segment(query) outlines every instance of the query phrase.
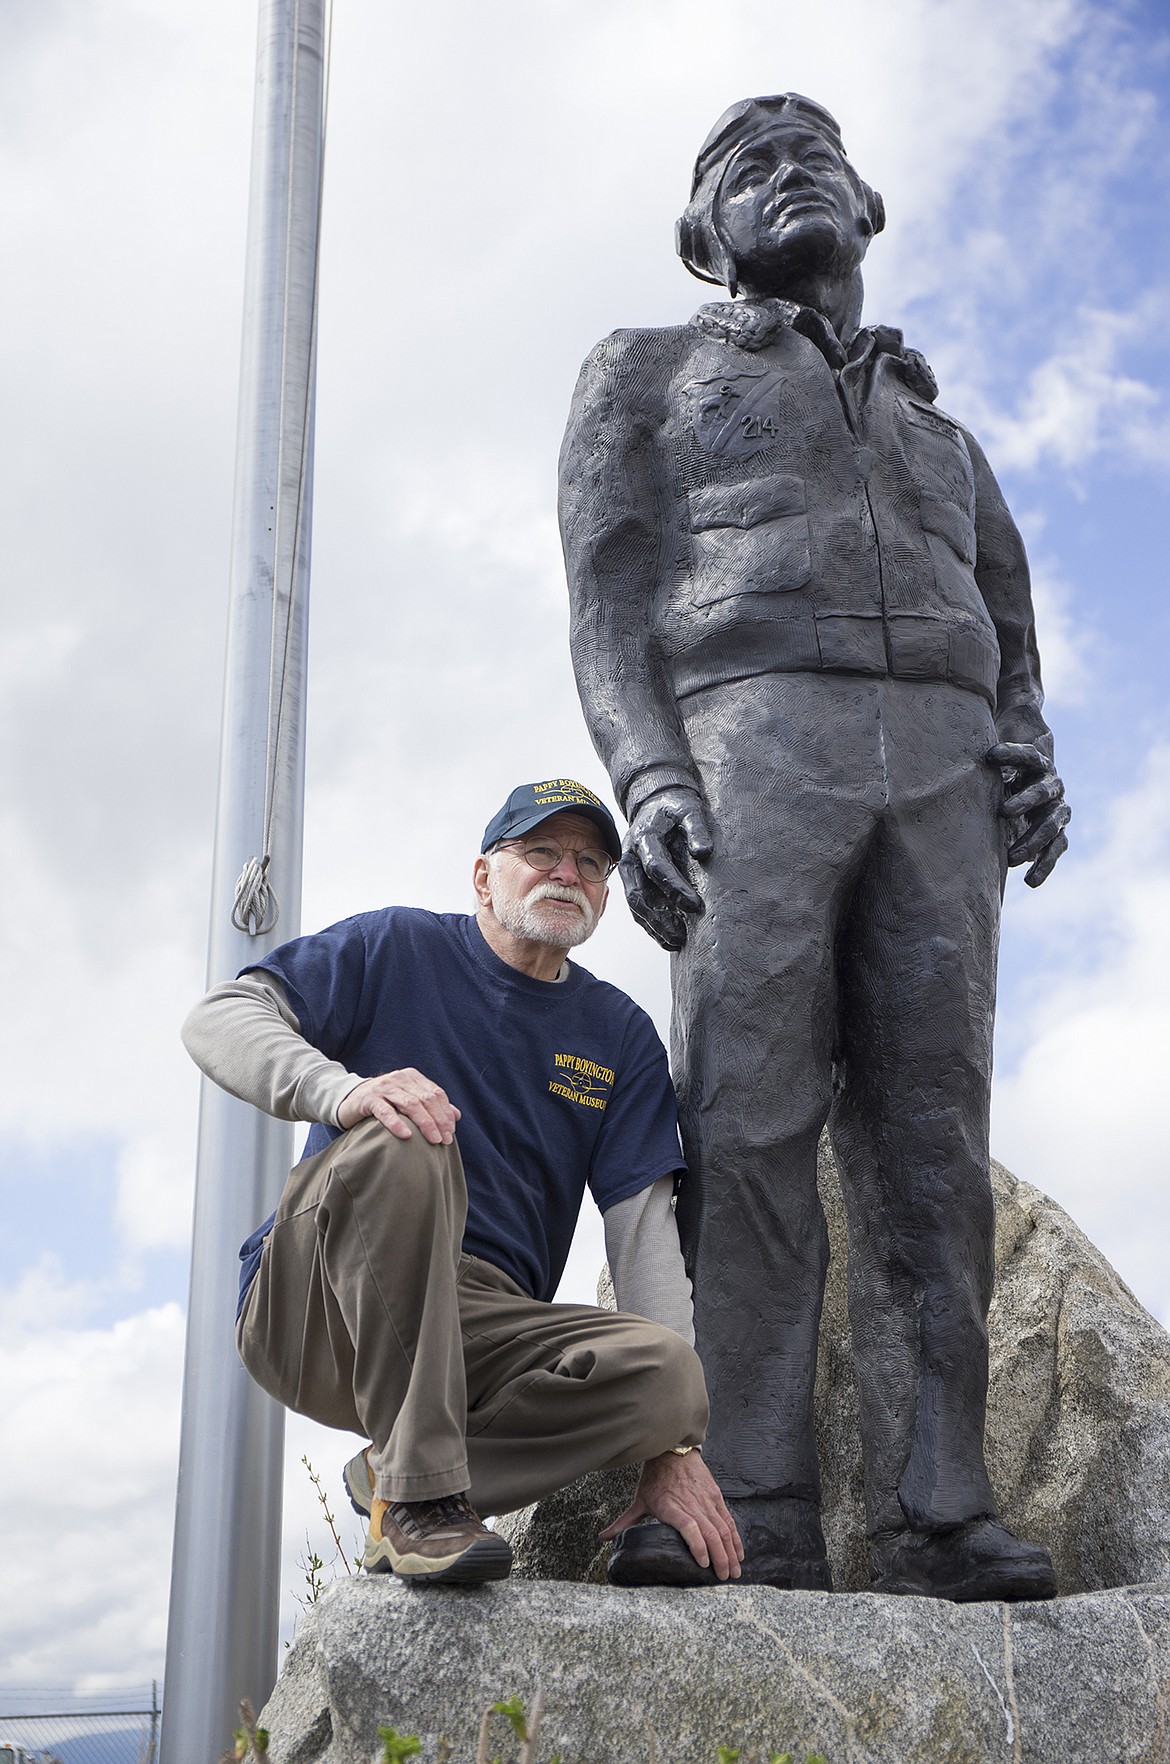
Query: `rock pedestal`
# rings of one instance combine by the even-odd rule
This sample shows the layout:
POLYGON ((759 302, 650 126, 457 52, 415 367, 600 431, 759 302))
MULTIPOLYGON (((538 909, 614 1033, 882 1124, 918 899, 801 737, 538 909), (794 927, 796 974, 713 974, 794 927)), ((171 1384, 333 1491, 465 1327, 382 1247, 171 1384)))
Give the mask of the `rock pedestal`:
MULTIPOLYGON (((295 1643, 265 1716, 274 1764, 372 1764, 380 1723, 421 1738, 420 1764, 433 1764, 443 1736, 451 1743, 450 1764, 472 1764, 482 1712, 493 1701, 518 1695, 530 1711, 539 1687, 546 1703, 535 1756, 543 1764, 558 1754, 564 1764, 716 1764, 719 1745, 740 1748, 742 1764, 788 1751, 802 1764, 810 1751, 835 1764, 1164 1764, 1170 1753, 1170 1587, 1125 1589, 1024 1606, 968 1605, 866 1594, 786 1593, 768 1587, 630 1591, 553 1582, 508 1582, 474 1590, 411 1589, 383 1577, 338 1583, 321 1599, 295 1643)), ((513 1764, 520 1752, 505 1722, 496 1721, 489 1755, 513 1764)))
MULTIPOLYGON (((446 1756, 452 1764, 473 1764, 484 1707, 517 1694, 530 1709, 539 1688, 546 1707, 534 1764, 717 1764, 717 1747, 740 1748, 740 1764, 819 1752, 831 1764, 1159 1764, 1170 1761, 1170 1340, 1058 1206, 996 1165, 997 1287, 990 1319, 991 1387, 987 1430, 988 1464, 1006 1524, 1052 1551, 1061 1597, 1046 1605, 964 1605, 867 1593, 860 1444, 845 1298, 845 1224, 836 1173, 826 1145, 820 1174, 833 1251, 821 1335, 816 1415, 835 1594, 795 1593, 764 1587, 622 1591, 586 1582, 605 1578, 596 1532, 627 1503, 635 1474, 594 1475, 502 1524, 518 1553, 513 1580, 479 1589, 410 1589, 385 1578, 339 1582, 314 1609, 289 1655, 266 1714, 274 1764, 371 1764, 381 1723, 421 1737, 420 1764, 446 1756)), ((520 1750, 499 1718, 488 1755, 512 1763, 520 1750)))

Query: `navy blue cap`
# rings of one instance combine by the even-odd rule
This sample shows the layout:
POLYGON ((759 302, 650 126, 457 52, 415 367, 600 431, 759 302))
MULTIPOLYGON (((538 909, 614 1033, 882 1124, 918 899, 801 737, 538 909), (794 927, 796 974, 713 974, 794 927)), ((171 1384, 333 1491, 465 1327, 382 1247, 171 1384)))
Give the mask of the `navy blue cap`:
POLYGON ((485 852, 503 840, 520 836, 530 831, 552 816, 564 812, 574 812, 589 818, 603 835, 606 850, 615 863, 620 859, 622 851, 621 839, 612 816, 597 796, 576 780, 561 778, 517 786, 485 829, 481 850, 485 852))

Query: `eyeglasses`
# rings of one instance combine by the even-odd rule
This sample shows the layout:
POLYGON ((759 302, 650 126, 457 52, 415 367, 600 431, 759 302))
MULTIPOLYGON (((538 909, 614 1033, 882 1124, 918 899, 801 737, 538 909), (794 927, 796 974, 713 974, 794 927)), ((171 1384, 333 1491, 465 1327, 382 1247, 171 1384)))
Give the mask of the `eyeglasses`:
MULTIPOLYGON (((539 872, 548 873, 558 866, 565 855, 565 849, 554 841, 541 839, 528 842, 517 840, 500 841, 500 847, 507 846, 517 849, 531 867, 539 872)), ((584 848, 571 853, 582 882, 593 884, 603 883, 617 866, 605 851, 593 848, 584 848)))

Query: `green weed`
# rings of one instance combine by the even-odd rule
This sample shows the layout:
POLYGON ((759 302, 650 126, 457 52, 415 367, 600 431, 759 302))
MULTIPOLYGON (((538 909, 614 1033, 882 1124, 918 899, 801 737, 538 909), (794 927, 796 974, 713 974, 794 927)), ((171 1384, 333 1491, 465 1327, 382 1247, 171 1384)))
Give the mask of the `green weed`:
POLYGON ((415 1756, 421 1751, 421 1742, 416 1735, 400 1735, 393 1727, 380 1725, 377 1730, 379 1737, 383 1743, 383 1764, 404 1764, 405 1760, 415 1756))
MULTIPOLYGON (((721 1745, 717 1747, 716 1764, 762 1764, 760 1754, 754 1752, 743 1752, 740 1748, 721 1745)), ((766 1764, 798 1764, 792 1752, 779 1753, 772 1751, 767 1755, 766 1764)), ((820 1754, 807 1754, 805 1764, 827 1764, 827 1760, 820 1754)))
MULTIPOLYGON (((536 1748, 544 1707, 543 1690, 537 1689, 530 1717, 521 1698, 517 1695, 493 1702, 484 1709, 479 1728, 476 1764, 505 1764, 505 1760, 491 1745, 493 1725, 496 1717, 508 1724, 513 1739, 521 1745, 515 1764, 537 1764, 536 1748)), ((378 1733, 384 1748, 380 1764, 405 1764, 405 1760, 420 1757, 422 1742, 413 1734, 400 1734, 393 1727, 379 1726, 378 1733)), ((721 1744, 716 1749, 715 1764, 800 1764, 794 1753, 770 1750, 765 1753, 721 1744)), ((440 1737, 434 1764, 448 1764, 452 1749, 449 1741, 440 1737)), ((829 1764, 823 1754, 805 1754, 804 1764, 829 1764)), ((564 1764, 559 1753, 547 1758, 547 1764, 564 1764)))
POLYGON ((221 1756, 220 1764, 244 1764, 248 1759, 257 1764, 263 1764, 267 1756, 269 1741, 268 1730, 257 1725, 255 1711, 250 1701, 244 1698, 239 1705, 241 1726, 233 1731, 233 1746, 226 1749, 221 1756))

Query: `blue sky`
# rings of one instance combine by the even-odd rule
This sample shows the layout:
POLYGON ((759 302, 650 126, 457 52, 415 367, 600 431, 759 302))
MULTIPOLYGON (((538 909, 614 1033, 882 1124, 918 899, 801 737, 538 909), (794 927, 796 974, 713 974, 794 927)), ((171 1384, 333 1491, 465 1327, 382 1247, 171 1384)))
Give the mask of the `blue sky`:
MULTIPOLYGON (((1074 813, 1071 851, 1036 895, 1013 876, 1005 916, 993 1146, 1003 1162, 1062 1201, 1156 1314, 1170 1319, 1170 1206, 1162 1106, 1170 1044, 1170 738, 1163 516, 1170 449, 1167 355, 1170 35, 1158 6, 1057 0, 840 0, 831 17, 757 0, 678 0, 512 0, 428 10, 337 0, 322 285, 304 926, 393 899, 460 909, 481 825, 517 779, 571 773, 602 783, 571 689, 554 507, 556 450, 579 361, 616 325, 675 323, 706 297, 673 258, 672 231, 698 144, 728 101, 794 87, 835 111, 858 169, 884 193, 890 219, 868 262, 866 317, 902 325, 938 373, 941 404, 980 435, 1030 543, 1052 723, 1074 813)), ((4 613, 0 650, 5 878, 0 1284, 0 1503, 14 1514, 0 1644, 8 1678, 87 1689, 141 1681, 161 1672, 197 1092, 176 1028, 203 979, 223 639, 254 42, 254 10, 233 0, 45 0, 10 12, 0 90, 0 192, 10 250, 2 289, 4 613), (59 1526, 64 1463, 87 1510, 84 1551, 59 1526)), ((665 961, 615 906, 588 957, 667 1022, 665 961)), ((286 1612, 314 1503, 297 1459, 305 1449, 335 1482, 345 1444, 298 1423, 289 1429, 286 1612)), ((601 1251, 589 1225, 569 1271, 574 1294, 590 1292, 601 1251)))

